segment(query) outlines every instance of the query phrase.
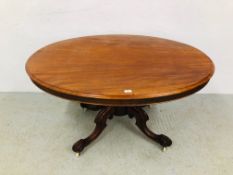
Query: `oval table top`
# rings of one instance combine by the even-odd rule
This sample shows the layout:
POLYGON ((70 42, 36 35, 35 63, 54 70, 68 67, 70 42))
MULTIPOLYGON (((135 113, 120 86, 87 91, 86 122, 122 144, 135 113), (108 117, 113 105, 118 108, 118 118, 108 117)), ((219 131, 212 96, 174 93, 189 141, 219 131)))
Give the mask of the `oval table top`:
POLYGON ((123 106, 136 106, 171 100, 186 96, 199 90, 207 84, 214 72, 214 64, 204 53, 197 49, 188 45, 174 41, 155 37, 135 35, 98 35, 96 36, 89 36, 65 40, 47 46, 39 50, 30 57, 26 65, 26 70, 32 81, 40 88, 48 92, 58 96, 79 101, 83 103, 102 105, 123 106))

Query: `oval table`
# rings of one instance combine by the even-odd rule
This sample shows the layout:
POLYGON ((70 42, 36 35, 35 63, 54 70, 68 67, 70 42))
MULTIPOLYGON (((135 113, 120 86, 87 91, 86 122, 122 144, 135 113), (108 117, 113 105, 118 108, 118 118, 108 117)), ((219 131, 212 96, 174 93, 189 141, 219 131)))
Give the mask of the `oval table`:
POLYGON ((155 37, 132 35, 96 35, 70 39, 54 43, 39 50, 31 56, 26 64, 26 70, 32 81, 36 85, 43 90, 51 94, 64 98, 81 102, 81 107, 93 110, 99 110, 95 120, 96 126, 93 132, 87 137, 76 142, 73 146, 73 151, 78 154, 89 144, 98 137, 105 127, 107 119, 111 119, 115 116, 122 116, 127 115, 136 119, 136 124, 144 134, 165 148, 173 144, 170 138, 162 134, 156 134, 149 129, 146 124, 148 116, 143 109, 146 105, 178 99, 194 93, 201 89, 208 83, 214 72, 214 64, 204 53, 197 49, 188 45, 174 41, 155 37))

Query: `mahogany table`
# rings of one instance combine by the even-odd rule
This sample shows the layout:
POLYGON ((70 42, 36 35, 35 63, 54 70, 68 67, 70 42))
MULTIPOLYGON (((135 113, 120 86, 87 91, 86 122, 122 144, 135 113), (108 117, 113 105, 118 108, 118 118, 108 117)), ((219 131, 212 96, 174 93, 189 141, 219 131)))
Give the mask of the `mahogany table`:
POLYGON ((73 151, 79 154, 83 149, 99 136, 105 127, 107 119, 111 119, 115 116, 128 116, 136 119, 136 124, 144 134, 165 148, 173 144, 171 139, 163 134, 156 134, 149 129, 146 124, 148 116, 142 108, 153 103, 163 102, 178 99, 194 93, 201 89, 207 84, 214 72, 214 64, 204 53, 197 49, 188 45, 174 41, 155 37, 132 35, 99 35, 76 38, 62 41, 49 45, 39 50, 31 56, 26 65, 26 70, 34 84, 43 90, 56 96, 81 102, 81 107, 99 111, 95 119, 96 126, 92 133, 84 139, 81 139, 73 145, 73 151))

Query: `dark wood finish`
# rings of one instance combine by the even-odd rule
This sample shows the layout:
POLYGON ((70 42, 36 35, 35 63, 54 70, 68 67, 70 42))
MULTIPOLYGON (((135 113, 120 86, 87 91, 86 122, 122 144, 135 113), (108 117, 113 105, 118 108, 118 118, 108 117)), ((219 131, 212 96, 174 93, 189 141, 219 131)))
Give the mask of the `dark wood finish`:
POLYGON ((161 145, 163 147, 167 147, 172 145, 172 142, 170 138, 162 134, 159 135, 154 133, 147 127, 146 123, 149 119, 148 115, 146 113, 142 108, 138 107, 130 107, 132 108, 128 108, 128 112, 130 117, 135 117, 136 119, 136 124, 139 128, 145 135, 161 145))
POLYGON ((94 130, 87 138, 83 139, 81 139, 74 144, 72 148, 74 152, 78 153, 78 155, 82 152, 85 147, 87 146, 99 136, 106 126, 106 123, 107 119, 111 119, 116 115, 120 116, 127 115, 131 118, 135 117, 136 121, 136 124, 141 131, 147 136, 151 139, 158 143, 164 148, 168 147, 172 145, 172 142, 170 138, 162 134, 159 135, 154 133, 147 127, 146 123, 149 119, 148 115, 145 112, 142 108, 143 107, 104 107, 104 105, 97 115, 95 119, 96 126, 94 130))
POLYGON ((99 105, 128 106, 139 106, 162 101, 168 97, 172 97, 171 99, 179 98, 180 94, 187 94, 187 92, 192 92, 199 87, 203 87, 210 79, 214 71, 214 66, 211 60, 203 53, 199 50, 188 45, 173 41, 154 37, 127 35, 104 35, 102 36, 90 36, 66 40, 49 45, 41 49, 31 56, 26 65, 26 70, 33 82, 46 91, 65 98, 73 98, 81 102, 99 105), (133 90, 129 93, 127 90, 133 90))
POLYGON ((106 107, 102 109, 101 109, 99 113, 97 115, 95 119, 96 126, 94 130, 87 138, 79 140, 79 141, 74 144, 72 148, 74 152, 79 153, 81 153, 83 149, 99 136, 106 126, 106 122, 108 118, 112 118, 114 111, 114 109, 110 107, 106 107))

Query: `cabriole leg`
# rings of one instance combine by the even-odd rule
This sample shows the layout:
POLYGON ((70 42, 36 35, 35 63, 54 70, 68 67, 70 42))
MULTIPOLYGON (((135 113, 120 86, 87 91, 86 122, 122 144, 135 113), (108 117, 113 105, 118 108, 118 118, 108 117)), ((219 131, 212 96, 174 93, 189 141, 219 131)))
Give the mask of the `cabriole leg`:
POLYGON ((168 137, 162 134, 159 135, 154 133, 147 127, 146 123, 149 118, 145 111, 140 107, 130 107, 132 108, 128 108, 128 112, 130 116, 132 116, 136 118, 136 124, 139 128, 145 135, 161 145, 164 149, 165 148, 172 145, 172 140, 168 137))
POLYGON ((96 126, 92 133, 87 137, 85 139, 81 139, 74 144, 72 148, 73 151, 77 153, 77 156, 81 153, 86 146, 87 146, 94 140, 99 136, 106 126, 106 123, 107 119, 112 117, 113 115, 114 109, 111 107, 106 107, 102 109, 101 109, 97 115, 95 119, 96 126))

